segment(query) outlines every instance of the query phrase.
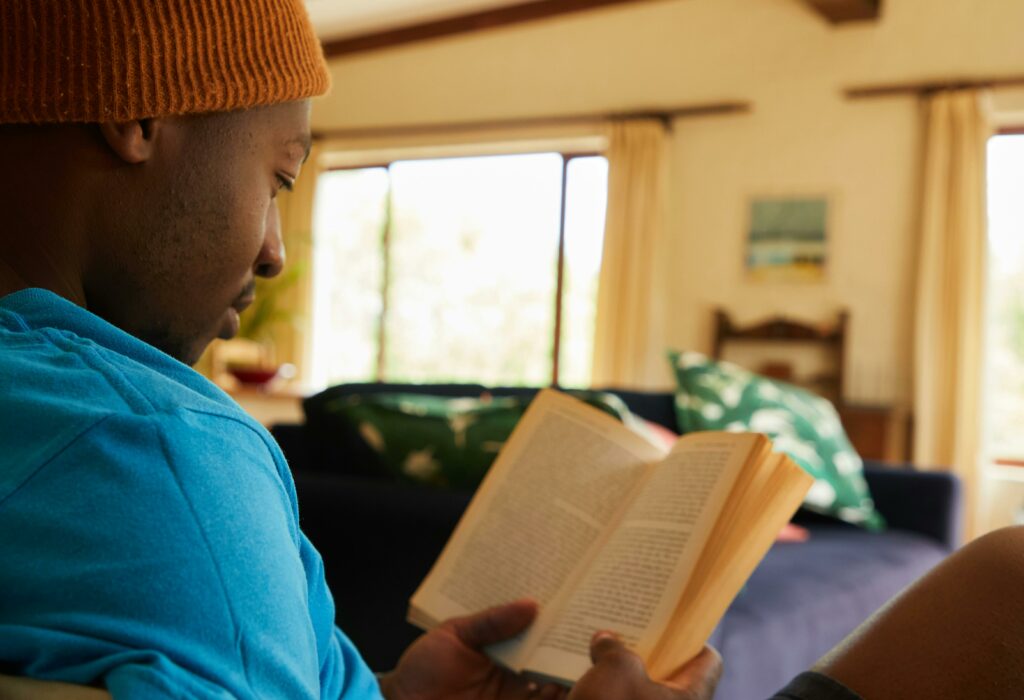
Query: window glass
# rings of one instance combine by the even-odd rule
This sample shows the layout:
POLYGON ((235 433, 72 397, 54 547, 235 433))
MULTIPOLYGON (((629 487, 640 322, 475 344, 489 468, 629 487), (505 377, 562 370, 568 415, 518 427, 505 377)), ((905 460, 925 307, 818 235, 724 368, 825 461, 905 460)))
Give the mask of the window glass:
POLYGON ((564 159, 558 152, 522 155, 399 161, 385 167, 327 172, 318 182, 314 227, 313 383, 317 387, 345 381, 444 382, 476 382, 491 385, 547 385, 553 378, 563 163, 567 163, 566 213, 560 354, 560 384, 583 387, 589 383, 607 184, 607 160, 601 156, 564 159))
POLYGON ((486 384, 542 384, 550 380, 561 184, 561 158, 556 154, 531 155, 402 162, 392 165, 394 232, 391 248, 391 277, 386 324, 386 371, 388 380, 413 381, 441 380, 476 381, 486 384))
POLYGON ((1024 184, 1024 136, 998 136, 990 139, 988 153, 989 276, 988 299, 987 367, 988 373, 986 410, 988 452, 994 458, 1024 460, 1024 198, 1020 195, 1024 184))
POLYGON ((564 286, 559 383, 564 386, 589 386, 591 372, 599 277, 603 246, 607 197, 608 162, 605 157, 596 156, 570 159, 568 163, 567 179, 564 286))
POLYGON ((314 282, 311 380, 315 386, 352 381, 365 381, 375 377, 376 371, 379 323, 382 308, 383 270, 383 239, 389 183, 388 172, 383 167, 370 169, 331 171, 319 176, 314 212, 314 282))

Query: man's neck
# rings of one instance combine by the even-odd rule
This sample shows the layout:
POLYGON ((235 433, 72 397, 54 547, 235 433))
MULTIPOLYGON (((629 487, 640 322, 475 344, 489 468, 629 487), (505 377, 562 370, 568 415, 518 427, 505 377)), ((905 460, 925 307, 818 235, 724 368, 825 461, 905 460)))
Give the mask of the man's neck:
POLYGON ((33 274, 24 274, 17 266, 6 260, 0 258, 0 298, 21 290, 34 287, 46 289, 82 307, 86 307, 84 291, 70 276, 61 274, 56 268, 42 268, 33 274))
POLYGON ((4 260, 0 259, 0 298, 31 286, 23 280, 4 260))
POLYGON ((87 132, 81 128, 65 127, 5 127, 0 129, 0 209, 5 214, 0 237, 0 297, 25 288, 44 288, 84 307, 85 301, 81 271, 80 245, 89 225, 89 191, 75 169, 78 162, 89 157, 87 132))

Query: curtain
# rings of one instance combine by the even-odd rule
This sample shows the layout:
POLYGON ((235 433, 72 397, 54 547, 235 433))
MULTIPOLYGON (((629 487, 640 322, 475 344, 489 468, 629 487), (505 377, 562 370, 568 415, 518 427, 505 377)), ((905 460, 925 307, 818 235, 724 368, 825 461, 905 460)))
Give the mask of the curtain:
POLYGON ((664 303, 666 248, 664 226, 667 180, 666 125, 658 119, 616 121, 610 127, 608 155, 609 166, 607 218, 599 285, 592 376, 592 385, 631 388, 654 388, 669 385, 669 376, 664 351, 665 307, 664 303))
POLYGON ((295 378, 300 382, 309 379, 312 321, 313 229, 314 202, 317 183, 321 169, 320 164, 322 149, 315 143, 300 176, 296 181, 292 192, 280 191, 277 199, 281 218, 282 236, 286 251, 286 265, 280 279, 283 284, 280 307, 286 310, 289 318, 275 324, 271 334, 277 362, 295 365, 297 373, 295 378))
POLYGON ((936 93, 925 98, 926 126, 915 323, 914 425, 914 461, 920 465, 945 465, 963 479, 967 497, 967 536, 973 532, 974 500, 979 492, 982 376, 987 239, 985 201, 985 159, 987 138, 991 135, 977 90, 955 90, 936 93))

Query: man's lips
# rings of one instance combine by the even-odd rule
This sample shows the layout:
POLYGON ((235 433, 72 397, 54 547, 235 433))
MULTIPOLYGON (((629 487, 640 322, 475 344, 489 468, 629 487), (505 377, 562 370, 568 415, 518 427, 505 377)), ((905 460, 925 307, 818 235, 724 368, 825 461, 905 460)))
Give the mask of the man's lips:
POLYGON ((224 323, 217 336, 222 339, 227 340, 237 336, 241 326, 240 314, 254 302, 255 298, 255 292, 248 292, 237 298, 227 309, 224 323))
POLYGON ((238 313, 242 313, 247 308, 255 301, 255 294, 248 294, 239 298, 232 304, 231 308, 235 309, 238 313))

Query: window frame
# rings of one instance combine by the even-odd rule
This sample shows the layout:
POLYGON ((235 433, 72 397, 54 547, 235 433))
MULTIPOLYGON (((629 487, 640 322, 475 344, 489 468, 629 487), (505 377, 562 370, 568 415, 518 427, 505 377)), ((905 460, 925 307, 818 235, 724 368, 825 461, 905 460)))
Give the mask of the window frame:
POLYGON ((368 381, 379 382, 388 382, 386 365, 388 297, 388 291, 391 280, 390 242, 393 236, 393 190, 390 180, 391 166, 400 162, 495 157, 511 155, 544 154, 557 154, 561 159, 561 166, 557 261, 554 300, 554 321, 550 346, 551 373, 550 386, 559 388, 562 341, 565 282, 565 257, 568 175, 570 162, 575 159, 598 157, 608 158, 605 151, 588 148, 564 148, 566 149, 518 150, 507 152, 483 152, 478 155, 463 153, 456 154, 414 155, 356 162, 329 166, 320 170, 318 177, 331 172, 382 169, 390 173, 385 205, 386 215, 380 243, 382 259, 381 304, 376 340, 376 360, 374 366, 374 376, 368 381))

